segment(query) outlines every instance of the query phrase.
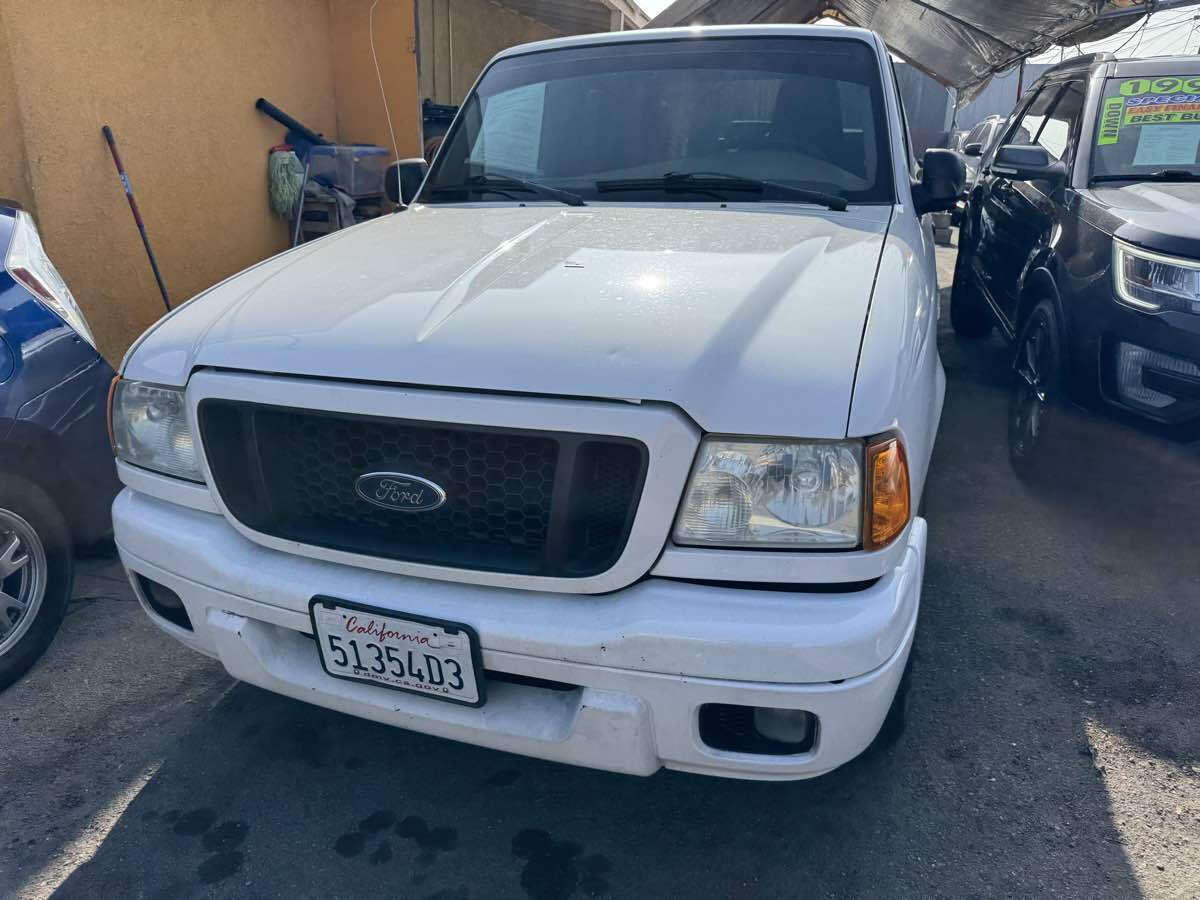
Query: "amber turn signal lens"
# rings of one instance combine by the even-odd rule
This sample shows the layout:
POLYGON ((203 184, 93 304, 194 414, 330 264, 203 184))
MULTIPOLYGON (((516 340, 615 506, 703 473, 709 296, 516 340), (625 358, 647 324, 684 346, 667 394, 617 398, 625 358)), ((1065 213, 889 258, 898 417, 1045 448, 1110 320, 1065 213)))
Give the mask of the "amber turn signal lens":
POLYGON ((910 516, 910 494, 907 464, 903 448, 898 438, 890 437, 868 445, 866 454, 867 492, 865 507, 867 516, 864 531, 864 548, 870 550, 879 549, 894 539, 907 526, 910 516))
POLYGON ((117 449, 113 427, 113 408, 114 396, 117 385, 121 379, 121 375, 116 375, 112 380, 108 389, 106 413, 107 429, 108 436, 113 454, 116 455, 117 449))

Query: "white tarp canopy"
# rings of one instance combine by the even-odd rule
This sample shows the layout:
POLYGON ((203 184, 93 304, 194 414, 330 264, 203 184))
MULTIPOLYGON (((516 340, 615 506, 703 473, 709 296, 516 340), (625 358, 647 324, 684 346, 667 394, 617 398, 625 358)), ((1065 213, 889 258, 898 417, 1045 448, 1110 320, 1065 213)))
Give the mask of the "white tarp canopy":
POLYGON ((701 24, 806 23, 826 16, 877 31, 895 54, 957 92, 961 103, 978 92, 992 75, 1054 45, 1069 46, 1106 37, 1121 30, 1149 11, 1194 4, 1194 0, 979 0, 677 0, 649 23, 648 28, 701 24))

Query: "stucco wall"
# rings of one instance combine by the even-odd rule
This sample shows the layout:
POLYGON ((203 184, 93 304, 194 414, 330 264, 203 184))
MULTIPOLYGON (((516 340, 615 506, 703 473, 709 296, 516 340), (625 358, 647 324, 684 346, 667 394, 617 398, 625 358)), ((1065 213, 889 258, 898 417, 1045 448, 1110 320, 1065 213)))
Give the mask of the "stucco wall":
POLYGON ((416 67, 414 51, 414 18, 412 0, 381 0, 374 13, 374 42, 380 70, 377 76, 371 52, 369 15, 373 0, 330 0, 332 62, 336 97, 337 135, 342 142, 371 143, 392 149, 386 114, 389 110, 400 157, 419 155, 419 101, 416 96, 416 67), (379 86, 379 76, 383 80, 387 101, 386 111, 379 86))
MULTIPOLYGON (((262 95, 319 131, 334 135, 337 128, 328 0, 190 0, 0 0, 0 19, 11 63, 38 221, 48 250, 87 314, 103 351, 113 361, 162 312, 161 301, 100 130, 106 122, 113 128, 173 304, 177 304, 224 277, 285 248, 286 224, 270 212, 265 189, 267 148, 283 138, 283 129, 254 109, 254 100, 262 95)), ((0 196, 12 190, 8 167, 0 170, 0 196)))
POLYGON ((487 0, 418 0, 420 32, 419 99, 430 97, 437 103, 457 105, 461 102, 485 64, 500 50, 522 43, 559 37, 560 33, 538 22, 520 15, 487 0))
POLYGON ((32 209, 33 198, 28 179, 28 170, 20 117, 10 55, 3 20, 0 16, 0 198, 14 200, 27 209, 32 209))

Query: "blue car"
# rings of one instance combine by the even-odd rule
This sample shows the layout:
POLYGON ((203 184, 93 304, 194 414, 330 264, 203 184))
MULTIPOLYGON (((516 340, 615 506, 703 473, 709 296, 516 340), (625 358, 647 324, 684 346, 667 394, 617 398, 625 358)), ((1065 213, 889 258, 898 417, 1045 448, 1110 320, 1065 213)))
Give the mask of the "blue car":
POLYGON ((70 291, 46 255, 32 218, 26 212, 0 202, 0 383, 0 691, 21 676, 46 649, 60 626, 72 591, 74 548, 96 543, 111 530, 110 505, 119 488, 107 437, 106 416, 107 394, 115 373, 96 350, 91 332, 70 291))

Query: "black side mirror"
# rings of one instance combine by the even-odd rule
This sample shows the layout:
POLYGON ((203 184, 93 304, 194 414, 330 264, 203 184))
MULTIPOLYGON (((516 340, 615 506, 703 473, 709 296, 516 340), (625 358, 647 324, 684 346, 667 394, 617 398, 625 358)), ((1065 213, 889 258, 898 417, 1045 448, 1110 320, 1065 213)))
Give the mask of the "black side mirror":
POLYGON ((966 177, 964 160, 957 152, 947 149, 931 148, 925 152, 921 181, 912 187, 917 215, 953 209, 964 189, 966 177))
POLYGON ((992 173, 1018 180, 1044 180, 1055 182, 1065 179, 1067 173, 1065 164, 1053 158, 1046 149, 1038 145, 1006 145, 999 148, 991 164, 992 173))
POLYGON ((389 200, 401 206, 407 205, 414 199, 428 169, 428 163, 422 158, 411 158, 393 162, 385 172, 385 192, 389 200))
POLYGON ((981 142, 972 142, 965 145, 962 152, 967 156, 972 157, 982 157, 983 145, 981 142))

